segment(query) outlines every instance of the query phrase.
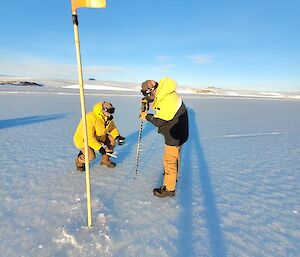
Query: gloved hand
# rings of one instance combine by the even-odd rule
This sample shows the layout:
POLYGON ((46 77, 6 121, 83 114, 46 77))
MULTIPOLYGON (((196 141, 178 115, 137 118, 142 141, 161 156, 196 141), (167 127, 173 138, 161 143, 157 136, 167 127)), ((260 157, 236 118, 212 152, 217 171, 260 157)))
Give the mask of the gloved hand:
POLYGON ((145 98, 143 98, 141 102, 141 112, 146 112, 144 111, 149 110, 149 103, 147 99, 145 98))
POLYGON ((139 118, 144 121, 146 121, 146 117, 147 113, 145 112, 141 112, 139 118))
POLYGON ((99 151, 102 155, 106 154, 106 150, 104 144, 99 150, 99 151))
POLYGON ((110 149, 105 145, 101 145, 103 146, 99 149, 99 152, 103 155, 107 153, 111 153, 114 151, 110 149))
POLYGON ((116 137, 116 139, 118 143, 118 145, 123 145, 125 141, 125 137, 124 137, 120 135, 116 137))

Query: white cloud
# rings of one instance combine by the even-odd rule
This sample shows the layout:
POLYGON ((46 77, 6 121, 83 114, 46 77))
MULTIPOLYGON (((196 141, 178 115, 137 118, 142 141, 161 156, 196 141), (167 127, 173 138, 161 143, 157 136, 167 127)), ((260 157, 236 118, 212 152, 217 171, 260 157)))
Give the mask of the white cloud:
POLYGON ((192 55, 184 56, 187 58, 191 60, 196 63, 201 64, 210 63, 214 60, 213 59, 211 55, 197 54, 199 55, 192 55))
MULTIPOLYGON (((77 77, 77 68, 76 64, 66 64, 53 62, 46 60, 42 59, 28 58, 22 58, 18 60, 8 59, 0 59, 0 73, 5 75, 28 76, 32 77, 47 78, 51 77, 56 78, 73 78, 77 77)), ((114 74, 128 72, 133 69, 128 67, 122 66, 113 66, 95 65, 93 66, 84 66, 83 71, 84 75, 89 76, 93 76, 109 74, 114 74)))
POLYGON ((170 56, 163 55, 159 55, 155 57, 157 58, 156 59, 161 62, 165 62, 170 60, 171 59, 170 56))

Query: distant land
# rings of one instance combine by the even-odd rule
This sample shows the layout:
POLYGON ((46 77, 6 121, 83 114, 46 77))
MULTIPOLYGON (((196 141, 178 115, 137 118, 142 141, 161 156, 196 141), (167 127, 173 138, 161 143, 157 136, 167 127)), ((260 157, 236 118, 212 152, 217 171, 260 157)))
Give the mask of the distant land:
MULTIPOLYGON (((180 94, 184 94, 204 96, 227 97, 259 98, 282 99, 293 99, 300 100, 300 92, 276 92, 264 91, 244 90, 226 89, 214 87, 196 88, 185 86, 178 85, 177 89, 176 91, 180 94)), ((79 88, 78 81, 72 80, 44 79, 22 78, 13 77, 0 75, 0 87, 41 87, 50 89, 53 88, 60 88, 64 90, 73 90, 79 88)), ((89 78, 88 80, 84 81, 84 86, 85 90, 100 91, 106 91, 123 92, 132 93, 140 91, 140 84, 131 82, 106 81, 102 81, 89 78)))
POLYGON ((0 87, 1 85, 8 86, 44 86, 35 82, 29 81, 21 81, 11 80, 9 81, 0 81, 0 87))

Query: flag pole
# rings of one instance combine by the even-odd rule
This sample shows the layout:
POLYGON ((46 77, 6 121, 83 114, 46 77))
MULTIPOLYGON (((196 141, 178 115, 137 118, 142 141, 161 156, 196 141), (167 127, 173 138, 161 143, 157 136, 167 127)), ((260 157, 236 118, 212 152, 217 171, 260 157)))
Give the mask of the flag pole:
POLYGON ((78 21, 77 12, 76 10, 72 12, 73 25, 74 31, 74 36, 76 49, 77 67, 79 84, 81 109, 83 127, 84 131, 84 148, 85 164, 86 186, 87 208, 87 222, 88 228, 92 228, 92 218, 91 195, 90 177, 89 162, 88 145, 87 128, 86 115, 85 106, 85 102, 84 87, 82 70, 82 66, 80 50, 80 45, 78 27, 78 21))

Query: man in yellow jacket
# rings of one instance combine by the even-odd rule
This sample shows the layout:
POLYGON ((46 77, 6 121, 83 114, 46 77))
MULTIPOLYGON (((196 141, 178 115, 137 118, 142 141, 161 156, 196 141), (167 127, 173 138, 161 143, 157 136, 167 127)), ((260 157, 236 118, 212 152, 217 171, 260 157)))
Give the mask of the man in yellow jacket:
MULTIPOLYGON (((111 103, 107 102, 99 102, 94 105, 93 110, 86 114, 87 131, 88 141, 88 149, 89 161, 93 160, 96 156, 95 151, 99 151, 102 155, 102 158, 100 164, 106 166, 110 168, 113 168, 117 165, 109 159, 110 156, 106 153, 112 153, 114 149, 116 139, 119 144, 124 144, 125 138, 121 136, 113 120, 112 114, 114 113, 115 109, 111 103)), ((81 171, 85 171, 84 141, 83 126, 82 118, 78 125, 74 135, 73 140, 75 145, 80 151, 75 161, 76 166, 77 170, 81 171)))
POLYGON ((155 112, 155 115, 144 112, 140 113, 140 118, 150 122, 158 128, 158 133, 160 133, 164 136, 165 142, 165 146, 163 159, 164 163, 164 176, 162 186, 153 190, 153 194, 158 197, 165 197, 174 196, 180 163, 180 154, 181 146, 187 141, 189 132, 188 129, 188 116, 186 108, 183 102, 176 92, 176 82, 170 78, 166 77, 158 82, 152 80, 148 80, 142 83, 142 87, 141 91, 144 96, 143 100, 149 103, 154 102, 152 107, 155 112))

